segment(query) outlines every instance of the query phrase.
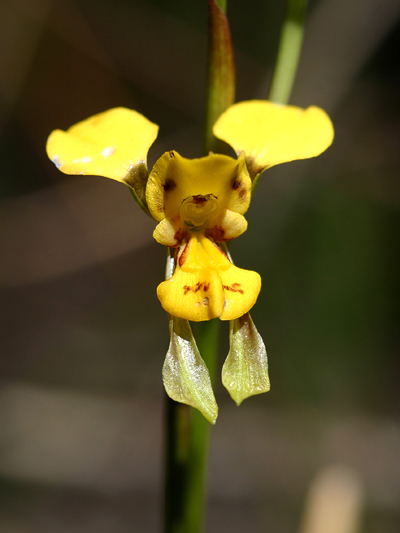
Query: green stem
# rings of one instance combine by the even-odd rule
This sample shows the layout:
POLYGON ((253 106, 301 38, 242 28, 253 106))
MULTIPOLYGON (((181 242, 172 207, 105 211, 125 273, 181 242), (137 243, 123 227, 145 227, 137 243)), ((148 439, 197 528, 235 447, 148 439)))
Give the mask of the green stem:
POLYGON ((268 99, 275 102, 285 104, 289 101, 298 65, 303 40, 305 19, 307 4, 307 0, 287 0, 284 22, 282 28, 276 62, 269 92, 268 99))
POLYGON ((205 112, 204 141, 204 151, 206 155, 211 151, 218 153, 229 153, 229 147, 213 135, 213 126, 221 113, 228 107, 234 103, 235 95, 235 71, 233 50, 228 21, 226 15, 226 0, 209 0, 209 8, 208 56, 207 67, 206 103, 205 112))
MULTIPOLYGON (((203 525, 206 494, 207 472, 211 425, 199 411, 186 405, 175 402, 167 398, 167 433, 165 499, 165 533, 201 533, 203 525)), ((206 115, 204 136, 205 140, 205 154, 209 151, 221 152, 225 149, 217 143, 212 131, 213 124, 220 114, 234 101, 235 83, 234 63, 228 23, 225 15, 226 7, 226 0, 209 0, 209 30, 206 115)), ((209 370, 212 382, 215 382, 217 363, 219 332, 219 320, 200 322, 197 329, 197 344, 202 357, 209 370)), ((170 251, 167 276, 171 275, 171 253, 170 251)))
MULTIPOLYGON (((165 516, 165 533, 200 533, 203 527, 207 477, 207 468, 211 425, 199 411, 184 404, 178 403, 167 397, 167 429, 165 516)), ((207 365, 212 379, 215 378, 218 347, 219 325, 217 320, 201 323, 198 332, 198 345, 203 358, 207 365)))

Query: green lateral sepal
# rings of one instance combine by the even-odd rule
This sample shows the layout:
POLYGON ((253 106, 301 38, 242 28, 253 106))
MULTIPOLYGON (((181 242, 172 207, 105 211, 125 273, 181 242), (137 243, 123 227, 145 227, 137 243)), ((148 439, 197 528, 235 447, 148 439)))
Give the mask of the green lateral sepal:
POLYGON ((252 320, 249 313, 247 313, 241 317, 230 322, 230 350, 222 369, 222 380, 223 384, 237 405, 241 404, 243 400, 253 395, 264 393, 270 390, 270 383, 268 373, 268 363, 265 345, 252 320))
POLYGON ((208 370, 198 350, 189 322, 186 320, 169 315, 170 343, 163 367, 163 383, 168 396, 175 401, 189 405, 199 410, 210 423, 215 424, 218 414, 218 407, 214 395, 208 370))

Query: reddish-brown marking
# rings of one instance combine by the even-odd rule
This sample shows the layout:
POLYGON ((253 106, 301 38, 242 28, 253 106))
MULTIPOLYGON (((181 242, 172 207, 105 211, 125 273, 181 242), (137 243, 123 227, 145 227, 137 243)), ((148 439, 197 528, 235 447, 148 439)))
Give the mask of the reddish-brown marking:
POLYGON ((185 231, 181 228, 179 228, 176 232, 174 236, 174 238, 179 244, 185 239, 187 239, 188 235, 186 231, 185 231))
POLYGON ((238 195, 240 199, 244 199, 245 195, 246 197, 247 192, 246 188, 243 187, 239 192, 238 195))
POLYGON ((214 226, 213 228, 207 231, 207 236, 209 235, 213 238, 215 242, 221 242, 225 240, 225 231, 222 226, 214 226))
POLYGON ((235 191, 236 190, 241 186, 241 182, 240 179, 237 178, 236 177, 232 183, 232 187, 235 191))
POLYGON ((165 182, 163 186, 164 191, 167 192, 173 191, 176 187, 177 186, 174 180, 168 178, 165 182))
POLYGON ((170 158, 174 158, 175 156, 173 151, 170 151, 169 154, 170 158))
POLYGON ((202 195, 195 195, 197 196, 193 196, 191 202, 197 205, 203 206, 208 200, 209 199, 202 195))
POLYGON ((243 289, 239 288, 241 287, 241 284, 237 283, 233 283, 231 286, 225 285, 223 285, 223 288, 228 291, 237 292, 241 294, 245 294, 244 293, 243 289))
POLYGON ((188 244, 187 243, 180 257, 179 258, 179 263, 180 267, 182 267, 186 260, 187 251, 188 247, 188 244))
POLYGON ((188 292, 192 291, 196 294, 199 290, 203 290, 204 292, 208 291, 210 284, 205 282, 197 282, 194 287, 191 287, 187 285, 186 285, 183 287, 184 293, 185 296, 188 292))

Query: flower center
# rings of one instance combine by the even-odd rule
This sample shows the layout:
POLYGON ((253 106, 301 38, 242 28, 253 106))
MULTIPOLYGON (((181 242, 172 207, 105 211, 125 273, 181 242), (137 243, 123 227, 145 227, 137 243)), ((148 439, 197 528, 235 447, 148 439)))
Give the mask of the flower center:
POLYGON ((206 195, 200 195, 190 196, 183 200, 179 210, 181 218, 185 225, 190 229, 195 231, 203 229, 208 223, 219 211, 219 203, 217 198, 212 194, 208 194, 206 195))

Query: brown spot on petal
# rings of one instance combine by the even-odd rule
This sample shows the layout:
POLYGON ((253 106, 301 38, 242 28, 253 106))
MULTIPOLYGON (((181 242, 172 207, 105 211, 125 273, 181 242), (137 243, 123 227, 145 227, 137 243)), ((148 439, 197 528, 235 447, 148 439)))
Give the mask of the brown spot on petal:
POLYGON ((164 191, 167 192, 173 191, 176 187, 176 185, 175 181, 171 179, 167 179, 164 184, 163 187, 164 191))
POLYGON ((170 150, 169 155, 171 159, 175 157, 174 152, 175 151, 171 151, 170 150))
POLYGON ((184 294, 185 295, 189 292, 191 291, 191 287, 187 285, 186 284, 183 288, 184 294))
POLYGON ((233 190, 237 190, 241 185, 241 180, 236 177, 233 181, 232 184, 232 186, 233 190))
POLYGON ((246 188, 243 187, 239 192, 238 195, 240 199, 244 199, 247 194, 247 192, 246 188))

